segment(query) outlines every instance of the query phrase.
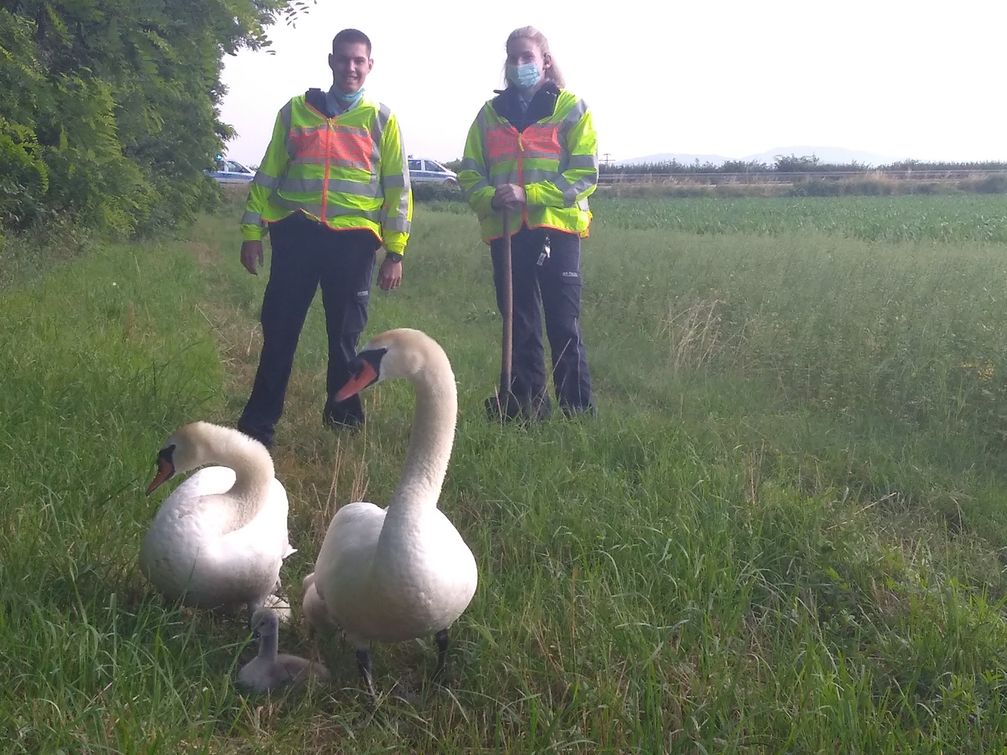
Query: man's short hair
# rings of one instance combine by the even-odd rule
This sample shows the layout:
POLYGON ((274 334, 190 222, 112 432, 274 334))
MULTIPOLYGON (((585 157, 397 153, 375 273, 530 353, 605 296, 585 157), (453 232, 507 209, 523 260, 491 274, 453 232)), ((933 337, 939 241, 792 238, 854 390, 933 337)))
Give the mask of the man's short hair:
POLYGON ((368 56, 371 56, 371 42, 368 36, 360 30, 351 28, 341 30, 334 36, 332 43, 333 52, 337 44, 341 43, 356 44, 365 44, 368 56))

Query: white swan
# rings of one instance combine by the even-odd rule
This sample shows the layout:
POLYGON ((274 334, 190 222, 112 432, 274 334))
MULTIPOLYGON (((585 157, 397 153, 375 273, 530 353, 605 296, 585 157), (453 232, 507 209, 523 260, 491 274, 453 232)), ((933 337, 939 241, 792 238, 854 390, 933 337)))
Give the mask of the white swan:
POLYGON ((178 486, 161 505, 145 537, 140 554, 140 568, 156 588, 167 597, 202 607, 247 604, 250 614, 266 602, 277 585, 282 560, 295 551, 289 546, 287 524, 288 501, 284 488, 275 478, 271 456, 262 444, 236 430, 199 421, 181 427, 168 438, 158 456, 158 472, 146 491, 148 495, 169 478, 207 464, 220 464, 201 469, 178 486))
POLYGON ((322 665, 298 656, 278 653, 279 616, 269 608, 260 608, 254 613, 251 623, 254 634, 259 644, 258 655, 242 667, 237 674, 238 685, 247 692, 267 693, 289 686, 295 689, 302 687, 311 679, 321 682, 329 682, 331 678, 328 670, 322 665))
POLYGON ((317 618, 323 609, 331 623, 340 626, 356 649, 359 671, 373 695, 369 650, 371 641, 398 642, 435 633, 439 651, 438 674, 444 667, 448 641, 448 629, 470 603, 478 583, 475 558, 455 528, 437 507, 453 443, 457 411, 456 383, 446 354, 434 340, 418 330, 400 329, 379 334, 366 345, 351 366, 352 377, 335 398, 343 401, 372 383, 391 378, 410 379, 416 392, 415 416, 401 478, 386 510, 366 501, 344 505, 332 519, 316 561, 314 573, 305 579, 304 613, 320 632, 327 628, 317 618))

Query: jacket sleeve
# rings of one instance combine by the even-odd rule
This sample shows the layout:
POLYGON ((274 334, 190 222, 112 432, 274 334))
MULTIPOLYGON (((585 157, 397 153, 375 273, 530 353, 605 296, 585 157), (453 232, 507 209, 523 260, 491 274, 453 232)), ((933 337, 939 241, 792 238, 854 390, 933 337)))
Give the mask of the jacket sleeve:
POLYGON ((488 216, 494 211, 491 205, 495 190, 489 183, 484 151, 482 121, 482 110, 475 120, 469 130, 465 145, 462 162, 458 174, 459 184, 468 203, 480 218, 488 216))
POLYGON ((381 212, 382 242, 387 252, 404 254, 410 233, 413 204, 408 168, 407 157, 397 119, 394 115, 390 115, 386 125, 382 132, 380 151, 380 179, 384 198, 381 212))
POLYGON ((579 100, 567 117, 564 151, 560 166, 560 181, 556 182, 546 180, 527 184, 525 190, 528 204, 563 208, 572 207, 592 194, 597 187, 599 168, 597 154, 597 141, 592 115, 583 101, 579 100))
POLYGON ((289 101, 278 113, 271 138, 265 154, 250 187, 245 210, 241 220, 241 232, 243 240, 261 240, 265 234, 265 226, 261 216, 267 205, 271 194, 286 171, 289 159, 286 147, 286 136, 289 129, 291 106, 289 101))

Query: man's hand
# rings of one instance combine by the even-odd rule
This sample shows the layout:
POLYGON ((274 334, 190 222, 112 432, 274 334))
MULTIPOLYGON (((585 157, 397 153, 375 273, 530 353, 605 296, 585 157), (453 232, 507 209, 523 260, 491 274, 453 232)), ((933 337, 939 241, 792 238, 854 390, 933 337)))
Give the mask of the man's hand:
POLYGON ((509 209, 514 209, 519 208, 526 203, 526 195, 524 189, 520 185, 514 184, 505 184, 498 187, 491 202, 492 207, 496 209, 501 209, 505 207, 509 209))
POLYGON ((247 240, 242 243, 240 253, 241 263, 250 274, 257 275, 258 269, 264 262, 263 245, 261 240, 247 240))
POLYGON ((396 289, 401 285, 402 275, 402 264, 400 259, 395 259, 386 255, 383 260, 380 266, 378 276, 378 284, 381 289, 386 291, 396 289))

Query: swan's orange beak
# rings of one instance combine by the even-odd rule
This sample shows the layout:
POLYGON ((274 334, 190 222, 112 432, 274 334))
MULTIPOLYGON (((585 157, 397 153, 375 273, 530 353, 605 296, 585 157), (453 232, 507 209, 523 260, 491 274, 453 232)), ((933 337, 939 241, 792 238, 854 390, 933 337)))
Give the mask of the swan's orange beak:
POLYGON ((352 375, 345 385, 337 391, 334 400, 338 402, 344 401, 360 392, 378 379, 378 373, 374 366, 367 359, 358 359, 358 368, 352 375))
POLYGON ((158 462, 158 470, 154 478, 146 489, 146 494, 149 495, 173 475, 175 471, 174 466, 170 458, 163 455, 159 455, 158 462))

